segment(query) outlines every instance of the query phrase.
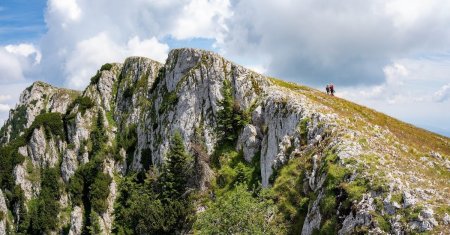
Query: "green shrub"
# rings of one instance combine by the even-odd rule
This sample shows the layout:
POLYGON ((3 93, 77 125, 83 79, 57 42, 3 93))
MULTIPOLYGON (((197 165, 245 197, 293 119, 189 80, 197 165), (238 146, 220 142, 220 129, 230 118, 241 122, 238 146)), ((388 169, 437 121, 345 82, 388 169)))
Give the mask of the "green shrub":
POLYGON ((84 114, 86 110, 92 108, 94 106, 94 102, 90 98, 86 96, 81 96, 83 97, 78 97, 75 101, 79 106, 79 111, 83 114, 84 114))
POLYGON ((251 192, 247 191, 247 185, 237 185, 234 189, 218 197, 214 202, 209 205, 207 210, 198 214, 198 218, 194 225, 196 235, 197 234, 276 234, 279 232, 276 225, 271 225, 267 219, 274 209, 273 202, 266 200, 261 201, 257 198, 253 197, 251 192))
POLYGON ((68 107, 65 116, 64 120, 69 120, 75 118, 76 114, 75 113, 71 114, 71 113, 73 109, 76 105, 79 105, 78 111, 82 113, 84 116, 85 111, 88 109, 92 108, 94 105, 94 103, 89 97, 85 96, 78 96, 68 107))
POLYGON ((13 171, 15 166, 22 163, 26 157, 18 153, 18 148, 25 145, 24 137, 19 137, 8 144, 0 147, 0 164, 1 168, 0 173, 0 184, 1 188, 11 190, 14 188, 15 184, 13 171))
POLYGON ((97 71, 96 73, 97 74, 93 76, 90 80, 90 85, 96 84, 98 83, 101 76, 101 71, 97 71))
POLYGON ((61 192, 61 189, 59 181, 59 168, 48 168, 42 170, 42 176, 41 191, 39 195, 31 205, 30 208, 30 217, 29 230, 31 234, 43 234, 48 233, 57 229, 59 221, 57 215, 59 214, 60 208, 59 200, 61 192))
POLYGON ((127 166, 130 166, 133 160, 134 153, 136 148, 137 140, 137 126, 136 124, 132 124, 130 125, 125 127, 123 131, 116 137, 118 145, 119 148, 123 148, 126 152, 126 158, 127 166))
POLYGON ((337 223, 335 218, 331 218, 331 219, 326 220, 323 224, 320 230, 319 234, 324 235, 332 235, 337 234, 337 223))
POLYGON ((44 127, 45 133, 47 138, 49 138, 53 135, 64 137, 64 126, 62 118, 62 115, 59 113, 44 113, 37 116, 30 127, 29 130, 27 134, 27 139, 31 138, 32 131, 37 128, 44 127))
POLYGON ((90 193, 89 197, 91 201, 92 209, 98 213, 101 214, 105 212, 107 208, 107 204, 106 201, 109 195, 110 189, 109 191, 109 186, 112 181, 112 178, 108 175, 104 173, 100 172, 98 172, 96 176, 93 180, 93 182, 90 187, 90 193))
POLYGON ((106 71, 104 70, 109 71, 110 71, 113 65, 109 63, 105 63, 107 64, 102 65, 100 69, 100 71, 106 71))
MULTIPOLYGON (((14 113, 13 120, 10 122, 8 123, 11 125, 11 129, 10 140, 12 140, 18 137, 21 132, 25 129, 26 121, 27 123, 26 115, 27 107, 24 105, 20 105, 12 112, 14 113)), ((3 125, 6 126, 6 125, 7 124, 3 125)))
POLYGON ((163 101, 162 99, 161 105, 159 109, 159 114, 163 114, 165 112, 172 106, 178 102, 178 99, 176 91, 171 91, 173 92, 167 92, 163 97, 163 101))
POLYGON ((307 144, 308 136, 308 131, 307 126, 310 121, 310 119, 308 118, 303 118, 299 123, 299 129, 301 140, 301 145, 305 145, 307 144))
POLYGON ((191 216, 194 212, 191 198, 187 191, 187 181, 192 173, 192 158, 186 153, 182 138, 179 133, 175 133, 171 140, 167 158, 161 170, 161 175, 159 175, 155 168, 150 168, 145 180, 140 180, 137 173, 130 177, 126 177, 119 186, 119 196, 117 200, 115 210, 116 218, 113 232, 119 234, 175 234, 190 226, 192 222, 191 216))

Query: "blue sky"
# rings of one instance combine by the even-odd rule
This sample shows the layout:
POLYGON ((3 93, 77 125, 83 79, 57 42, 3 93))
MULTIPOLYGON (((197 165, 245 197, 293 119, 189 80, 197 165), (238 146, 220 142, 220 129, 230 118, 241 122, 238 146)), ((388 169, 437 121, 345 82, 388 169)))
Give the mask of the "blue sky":
POLYGON ((0 42, 3 44, 12 44, 20 42, 37 42, 46 31, 46 27, 44 18, 44 14, 46 3, 44 0, 2 0, 0 3, 0 42))
POLYGON ((8 110, 14 106, 21 91, 35 80, 42 80, 59 86, 82 90, 100 65, 109 62, 120 62, 131 55, 146 56, 163 62, 171 48, 191 47, 213 50, 236 62, 265 74, 323 89, 324 84, 334 82, 339 96, 373 108, 413 124, 450 137, 450 57, 450 2, 443 0, 369 0, 362 2, 358 0, 335 1, 331 0, 137 0, 124 1, 114 0, 1 0, 0 5, 0 123, 7 118, 8 110))

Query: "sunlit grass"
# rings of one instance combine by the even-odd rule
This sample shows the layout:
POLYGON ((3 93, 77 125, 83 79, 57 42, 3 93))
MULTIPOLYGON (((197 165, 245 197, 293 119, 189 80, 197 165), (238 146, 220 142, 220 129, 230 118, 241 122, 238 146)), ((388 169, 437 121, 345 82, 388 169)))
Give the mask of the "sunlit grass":
POLYGON ((392 133, 402 142, 411 146, 422 152, 436 151, 444 154, 448 156, 450 155, 450 138, 445 137, 437 134, 398 120, 387 115, 369 108, 346 100, 335 96, 330 96, 321 91, 294 83, 273 78, 269 78, 271 82, 276 85, 282 87, 298 92, 319 103, 329 108, 334 112, 355 122, 355 126, 364 127, 368 123, 386 128, 392 133))

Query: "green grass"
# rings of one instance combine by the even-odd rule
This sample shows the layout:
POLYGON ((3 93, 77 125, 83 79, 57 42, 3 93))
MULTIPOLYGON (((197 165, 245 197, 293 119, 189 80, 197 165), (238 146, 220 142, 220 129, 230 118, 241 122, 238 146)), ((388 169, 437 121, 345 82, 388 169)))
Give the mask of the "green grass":
POLYGON ((310 170, 312 167, 312 163, 311 156, 299 156, 292 159, 284 166, 279 170, 278 175, 271 189, 271 195, 273 195, 275 203, 278 207, 280 212, 283 217, 283 221, 287 221, 290 232, 294 234, 300 234, 308 208, 308 204, 313 200, 303 192, 303 181, 305 177, 305 172, 310 170))
POLYGON ((419 128, 407 123, 403 122, 379 112, 361 105, 359 105, 341 98, 329 96, 325 93, 302 85, 273 78, 268 79, 275 85, 286 88, 304 95, 312 100, 322 104, 329 108, 334 112, 342 116, 350 119, 357 115, 361 117, 364 120, 356 120, 355 126, 367 126, 366 122, 389 129, 397 138, 423 152, 438 151, 447 155, 448 157, 450 154, 450 138, 445 137, 435 133, 419 128))

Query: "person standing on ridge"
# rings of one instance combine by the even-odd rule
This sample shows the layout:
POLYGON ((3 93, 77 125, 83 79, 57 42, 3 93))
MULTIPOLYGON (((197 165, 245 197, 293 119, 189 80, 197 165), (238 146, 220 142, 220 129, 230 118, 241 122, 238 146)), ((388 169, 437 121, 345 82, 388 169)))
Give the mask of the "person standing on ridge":
POLYGON ((332 96, 334 96, 335 90, 334 89, 334 85, 332 84, 331 83, 329 87, 331 95, 332 96))
POLYGON ((326 85, 326 89, 327 95, 328 95, 330 91, 330 88, 328 84, 326 85))

